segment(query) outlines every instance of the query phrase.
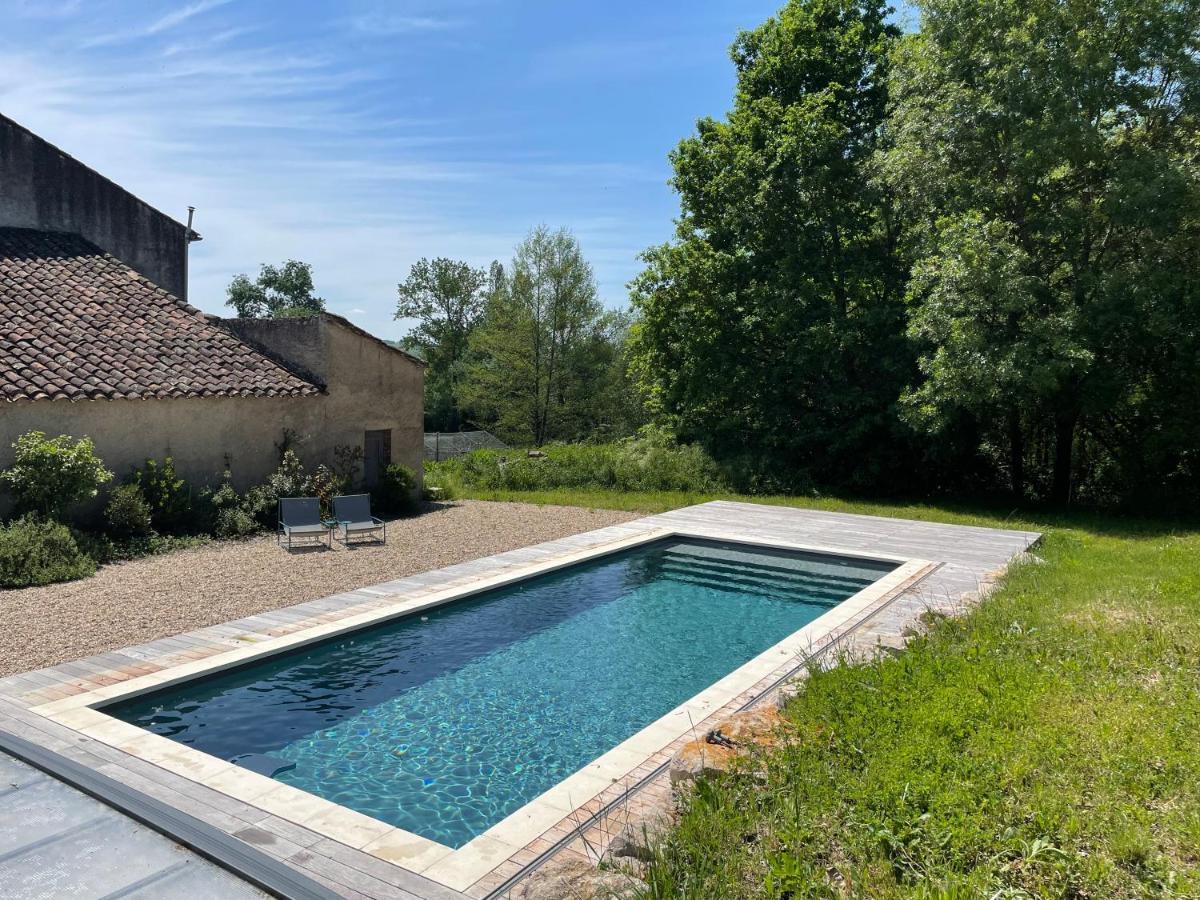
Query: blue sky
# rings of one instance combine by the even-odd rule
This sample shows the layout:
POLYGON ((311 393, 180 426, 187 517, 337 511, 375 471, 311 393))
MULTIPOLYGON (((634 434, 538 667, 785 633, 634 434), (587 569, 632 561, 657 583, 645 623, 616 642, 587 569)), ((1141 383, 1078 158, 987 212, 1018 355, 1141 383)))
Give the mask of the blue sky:
POLYGON ((594 266, 605 303, 622 306, 640 249, 669 238, 678 204, 668 185, 667 153, 702 115, 723 115, 732 101, 733 74, 726 50, 739 28, 754 26, 772 14, 783 0, 616 0, 612 2, 485 0, 302 2, 191 0, 148 2, 0 0, 0 110, 178 219, 194 204, 203 242, 193 246, 191 301, 207 311, 223 312, 224 287, 236 272, 256 272, 260 263, 295 258, 313 263, 318 290, 334 309, 386 338, 405 331, 392 317, 396 284, 419 256, 446 255, 484 265, 494 258, 509 259, 513 245, 537 222, 572 228, 594 266))

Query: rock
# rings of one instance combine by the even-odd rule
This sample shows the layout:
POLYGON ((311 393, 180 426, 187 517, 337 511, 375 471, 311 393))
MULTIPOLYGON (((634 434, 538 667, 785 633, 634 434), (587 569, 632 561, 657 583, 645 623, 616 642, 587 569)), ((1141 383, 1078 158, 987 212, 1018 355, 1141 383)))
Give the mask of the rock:
POLYGON ((672 796, 668 793, 656 799, 640 803, 629 813, 623 826, 608 846, 607 853, 610 858, 649 861, 653 858, 653 850, 673 825, 676 813, 672 796))
POLYGON ((693 781, 702 776, 709 776, 728 772, 739 753, 735 749, 711 743, 706 739, 700 739, 688 743, 677 752, 670 762, 670 781, 674 785, 684 781, 693 781))
POLYGON ((652 847, 657 842, 657 836, 648 825, 641 823, 627 823, 611 841, 606 852, 609 857, 615 859, 633 859, 643 861, 649 861, 653 855, 652 847))
POLYGON ((518 900, 631 900, 643 894, 649 888, 645 883, 626 873, 614 870, 600 870, 579 858, 552 858, 519 884, 512 896, 518 900))
POLYGON ((733 714, 710 732, 706 738, 708 742, 739 748, 753 745, 763 747, 773 746, 777 744, 782 731, 786 728, 787 723, 775 706, 764 705, 733 714))
POLYGON ((769 748, 777 746, 786 739, 792 725, 782 716, 776 706, 765 705, 736 713, 708 732, 704 738, 684 745, 670 761, 670 780, 673 785, 710 775, 725 773, 733 770, 735 762, 753 748, 769 748))

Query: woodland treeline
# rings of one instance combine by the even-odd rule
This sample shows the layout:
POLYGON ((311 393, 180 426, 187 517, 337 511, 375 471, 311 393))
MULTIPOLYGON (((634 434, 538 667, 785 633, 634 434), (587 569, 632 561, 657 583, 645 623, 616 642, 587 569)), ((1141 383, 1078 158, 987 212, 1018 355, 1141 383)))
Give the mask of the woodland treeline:
POLYGON ((977 495, 1004 492, 1026 500, 1190 506, 1200 495, 1200 0, 922 0, 919 30, 902 34, 885 5, 867 0, 793 0, 763 26, 738 36, 731 51, 738 78, 732 109, 723 120, 703 119, 670 156, 681 207, 674 240, 645 252, 628 313, 605 311, 578 242, 566 231, 535 228, 508 263, 485 271, 446 259, 419 262, 401 288, 398 316, 419 320, 406 342, 429 360, 429 426, 449 431, 468 423, 526 443, 620 438, 651 420, 724 462, 755 470, 762 489, 977 495))

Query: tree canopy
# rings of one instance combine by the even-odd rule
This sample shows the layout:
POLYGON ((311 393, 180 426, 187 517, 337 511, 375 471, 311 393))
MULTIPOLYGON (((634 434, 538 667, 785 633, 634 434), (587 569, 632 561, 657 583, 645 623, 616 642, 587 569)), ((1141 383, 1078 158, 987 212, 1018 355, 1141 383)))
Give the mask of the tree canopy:
POLYGON ((235 276, 228 288, 226 305, 234 307, 240 318, 280 318, 309 316, 325 311, 325 300, 315 295, 311 265, 294 260, 288 260, 280 266, 265 264, 261 266, 259 276, 253 282, 245 273, 235 276))
POLYGON ((430 364, 426 380, 426 429, 440 431, 457 431, 463 423, 461 388, 468 359, 470 336, 483 317, 492 280, 484 269, 471 267, 468 263, 440 257, 432 260, 422 259, 412 266, 408 278, 398 286, 397 319, 416 319, 416 324, 400 344, 416 352, 430 364))
POLYGON ((1200 0, 1031 0, 917 0, 921 29, 903 37, 888 22, 886 5, 870 0, 790 0, 775 18, 738 38, 733 48, 738 90, 725 121, 703 120, 671 156, 682 207, 675 241, 645 253, 646 269, 634 282, 636 368, 660 415, 722 456, 748 455, 776 472, 805 473, 819 486, 879 488, 1009 488, 1021 496, 1101 501, 1200 496, 1196 470, 1200 431, 1193 411, 1200 394, 1200 130, 1200 0))
MULTIPOLYGON (((1050 445, 1049 496, 1065 503, 1077 475, 1076 450, 1085 436, 1117 466, 1142 465, 1147 436, 1175 431, 1180 455, 1200 434, 1192 427, 1181 433, 1172 416, 1194 417, 1170 398, 1188 390, 1195 403, 1197 294, 1194 286, 1200 241, 1200 182, 1197 178, 1200 3, 1115 0, 1083 4, 1043 0, 924 0, 921 32, 904 43, 894 72, 893 144, 881 161, 885 180, 904 206, 913 265, 910 333, 919 346, 921 379, 905 393, 906 414, 917 426, 940 434, 950 412, 964 410, 1004 431, 1012 487, 1023 494, 1029 444, 1050 445)), ((1184 459, 1160 461, 1175 471, 1184 459)))
POLYGON ((625 401, 614 394, 613 385, 623 372, 616 343, 626 326, 621 316, 607 313, 599 301, 593 273, 576 238, 567 230, 538 226, 518 245, 509 271, 496 269, 484 318, 471 337, 472 359, 463 392, 479 418, 513 442, 541 445, 551 440, 578 439, 611 422, 625 401))
POLYGON ((904 340, 903 274, 894 252, 897 228, 889 197, 872 182, 870 166, 882 139, 888 94, 889 54, 900 33, 887 22, 884 4, 860 0, 813 0, 789 3, 776 18, 740 36, 731 51, 738 75, 734 106, 726 121, 700 120, 696 135, 683 141, 671 156, 682 207, 676 241, 645 253, 646 270, 632 284, 633 302, 642 319, 636 329, 637 366, 656 404, 686 438, 701 440, 723 456, 748 452, 787 486, 800 486, 808 475, 824 483, 868 484, 894 465, 896 384, 907 376, 912 362, 904 340))

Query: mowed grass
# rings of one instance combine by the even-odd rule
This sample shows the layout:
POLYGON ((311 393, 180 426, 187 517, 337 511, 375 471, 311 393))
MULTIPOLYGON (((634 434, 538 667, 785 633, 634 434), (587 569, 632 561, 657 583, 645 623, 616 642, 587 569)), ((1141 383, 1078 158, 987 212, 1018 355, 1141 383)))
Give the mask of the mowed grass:
MULTIPOLYGON (((797 724, 798 743, 769 757, 765 782, 732 778, 705 783, 691 796, 681 821, 645 873, 652 897, 1095 897, 1200 896, 1200 531, 1184 526, 1092 516, 1018 516, 993 511, 787 498, 778 502, 854 512, 1042 530, 1041 563, 1018 564, 988 601, 965 619, 937 621, 901 655, 817 673, 785 713, 797 724)), ((545 492, 501 495, 504 499, 655 511, 709 498, 696 496, 545 492)))

